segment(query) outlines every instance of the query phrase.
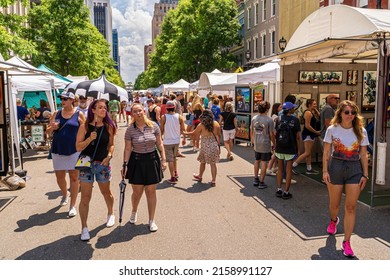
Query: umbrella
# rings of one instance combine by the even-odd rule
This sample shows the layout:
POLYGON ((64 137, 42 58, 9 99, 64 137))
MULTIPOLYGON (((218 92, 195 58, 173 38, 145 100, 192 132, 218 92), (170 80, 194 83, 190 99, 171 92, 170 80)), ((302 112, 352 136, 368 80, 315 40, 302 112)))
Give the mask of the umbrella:
POLYGON ((119 206, 119 223, 121 223, 122 222, 123 208, 125 197, 126 183, 123 177, 122 176, 122 180, 119 184, 120 191, 119 206))
POLYGON ((100 99, 111 100, 115 99, 121 101, 128 101, 128 95, 127 90, 123 88, 116 85, 108 81, 106 78, 104 70, 102 74, 98 79, 78 82, 73 82, 69 84, 65 87, 64 91, 68 91, 83 97, 92 97, 96 99, 100 99))

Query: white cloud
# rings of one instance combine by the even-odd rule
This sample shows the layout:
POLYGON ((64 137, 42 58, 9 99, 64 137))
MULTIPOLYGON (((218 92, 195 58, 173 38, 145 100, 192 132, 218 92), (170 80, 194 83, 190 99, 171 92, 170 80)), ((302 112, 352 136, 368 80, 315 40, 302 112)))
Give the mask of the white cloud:
POLYGON ((119 40, 119 51, 121 67, 121 76, 125 82, 134 82, 137 76, 144 71, 144 46, 152 43, 151 32, 151 24, 153 15, 154 5, 159 0, 111 0, 112 10, 112 26, 118 30, 119 40))

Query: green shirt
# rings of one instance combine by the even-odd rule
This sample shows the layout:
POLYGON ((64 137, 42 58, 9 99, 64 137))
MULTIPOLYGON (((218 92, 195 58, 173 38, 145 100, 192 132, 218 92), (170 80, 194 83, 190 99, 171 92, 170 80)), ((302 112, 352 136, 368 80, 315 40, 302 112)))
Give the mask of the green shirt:
POLYGON ((109 110, 111 113, 114 112, 119 112, 119 110, 120 102, 117 100, 112 100, 110 101, 109 102, 109 110))

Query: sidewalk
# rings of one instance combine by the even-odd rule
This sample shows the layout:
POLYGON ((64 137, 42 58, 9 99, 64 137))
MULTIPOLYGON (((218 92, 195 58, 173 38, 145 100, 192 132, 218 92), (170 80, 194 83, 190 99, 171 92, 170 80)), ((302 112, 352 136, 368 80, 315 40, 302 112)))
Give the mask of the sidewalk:
MULTIPOLYGON (((106 210, 104 201, 97 187, 94 188, 88 223, 91 234, 91 241, 86 243, 79 240, 81 230, 79 217, 67 218, 68 207, 59 207, 60 195, 52 169, 51 161, 47 159, 47 152, 43 151, 25 154, 24 168, 31 177, 25 188, 12 192, 0 192, 0 197, 13 199, 0 209, 0 258, 7 260, 19 259, 30 260, 89 260, 143 260, 208 260, 242 260, 255 259, 274 260, 345 259, 340 248, 343 237, 343 226, 340 222, 337 236, 327 236, 326 231, 328 220, 328 200, 326 186, 303 175, 293 177, 299 182, 291 187, 293 198, 285 201, 276 197, 275 177, 266 176, 266 182, 270 187, 262 191, 252 186, 253 172, 253 149, 244 144, 236 145, 234 149, 235 156, 233 161, 226 160, 226 150, 221 148, 221 161, 218 165, 217 187, 212 188, 207 182, 211 180, 210 167, 206 167, 203 183, 192 182, 192 174, 198 172, 197 154, 189 147, 180 148, 186 158, 179 158, 179 183, 173 187, 164 180, 158 187, 158 201, 156 219, 159 229, 156 233, 149 233, 145 196, 140 200, 138 224, 132 225, 128 223, 131 207, 131 186, 127 185, 124 215, 122 225, 118 225, 118 209, 119 187, 125 127, 121 126, 115 140, 116 148, 112 162, 113 178, 111 186, 115 199, 114 211, 117 216, 117 224, 112 228, 105 228, 106 210)), ((357 221, 352 243, 358 259, 370 260, 379 259, 390 259, 390 208, 371 209, 359 203, 357 221)), ((165 180, 169 178, 166 170, 165 180)))

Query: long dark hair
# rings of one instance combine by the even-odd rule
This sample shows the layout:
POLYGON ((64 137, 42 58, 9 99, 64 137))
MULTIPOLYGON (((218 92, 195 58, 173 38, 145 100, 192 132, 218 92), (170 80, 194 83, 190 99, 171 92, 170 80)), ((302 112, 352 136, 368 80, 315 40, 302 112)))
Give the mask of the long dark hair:
POLYGON ((114 123, 107 112, 109 111, 107 101, 103 99, 97 100, 99 99, 96 99, 88 106, 87 119, 85 123, 87 131, 88 129, 88 124, 94 122, 94 114, 91 110, 96 109, 97 103, 100 102, 105 102, 107 107, 106 114, 103 120, 103 124, 105 125, 107 129, 111 126, 115 135, 117 129, 114 123))
POLYGON ((281 104, 282 103, 274 103, 272 107, 272 110, 271 115, 278 115, 278 109, 281 104))
POLYGON ((202 125, 203 124, 208 131, 212 132, 214 127, 214 118, 212 113, 209 109, 205 109, 200 117, 200 121, 202 125))

